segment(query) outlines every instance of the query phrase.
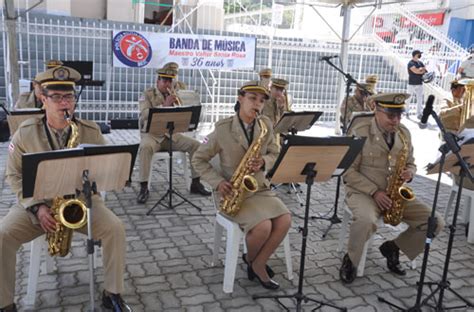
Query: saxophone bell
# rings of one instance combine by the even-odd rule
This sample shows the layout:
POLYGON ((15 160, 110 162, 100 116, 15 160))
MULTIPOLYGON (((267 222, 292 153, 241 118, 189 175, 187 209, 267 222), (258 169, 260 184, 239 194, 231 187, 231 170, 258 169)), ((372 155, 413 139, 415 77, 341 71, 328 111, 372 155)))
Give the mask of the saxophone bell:
POLYGON ((409 187, 405 185, 399 187, 398 192, 399 195, 403 200, 408 201, 413 201, 415 198, 416 197, 414 191, 409 187))

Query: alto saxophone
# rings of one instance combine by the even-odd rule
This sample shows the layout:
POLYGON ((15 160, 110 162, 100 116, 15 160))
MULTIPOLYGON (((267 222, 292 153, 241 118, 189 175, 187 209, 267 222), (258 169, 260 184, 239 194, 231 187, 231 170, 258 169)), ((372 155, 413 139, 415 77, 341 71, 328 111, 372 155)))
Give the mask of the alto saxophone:
POLYGON ((231 194, 222 198, 219 210, 224 213, 230 216, 236 216, 240 210, 243 199, 246 192, 255 193, 258 189, 258 182, 252 174, 249 164, 250 160, 259 156, 264 136, 266 135, 268 131, 267 127, 260 117, 257 117, 256 121, 257 121, 261 130, 259 137, 252 142, 244 156, 241 160, 230 181, 232 188, 231 194))
POLYGON ((404 181, 401 177, 401 174, 406 166, 409 149, 407 139, 400 129, 399 133, 403 146, 398 155, 395 169, 391 172, 386 192, 392 201, 391 209, 385 210, 383 215, 384 223, 393 225, 394 226, 400 224, 405 207, 406 201, 411 201, 415 199, 414 191, 408 186, 404 185, 404 181))
MULTIPOLYGON (((87 209, 85 203, 78 199, 65 199, 62 197, 55 197, 51 209, 53 218, 56 220, 56 229, 54 232, 46 234, 46 239, 48 243, 48 251, 51 256, 58 256, 65 257, 69 252, 72 240, 73 229, 78 229, 84 226, 87 221, 87 209)), ((71 134, 67 144, 67 148, 75 148, 79 143, 79 134, 77 124, 71 119, 67 110, 64 111, 65 118, 71 127, 71 134)))

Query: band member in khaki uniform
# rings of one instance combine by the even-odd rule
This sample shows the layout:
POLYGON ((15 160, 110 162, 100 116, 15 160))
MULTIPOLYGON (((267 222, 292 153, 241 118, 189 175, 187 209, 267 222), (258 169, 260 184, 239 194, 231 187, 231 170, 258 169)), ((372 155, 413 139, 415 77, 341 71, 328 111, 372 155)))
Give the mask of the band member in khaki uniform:
MULTIPOLYGON (((18 198, 18 202, 0 222, 0 311, 16 311, 14 304, 16 254, 21 245, 28 242, 45 233, 54 231, 57 223, 51 214, 51 199, 37 200, 22 197, 22 154, 63 149, 67 146, 71 130, 69 124, 64 117, 66 109, 72 117, 76 102, 75 84, 81 77, 79 73, 71 68, 60 66, 44 72, 36 77, 43 91, 41 97, 45 110, 45 116, 30 119, 24 122, 14 134, 10 145, 6 173, 6 178, 18 198)), ((106 208, 103 201, 99 195, 93 195, 94 216, 92 227, 93 238, 102 240, 104 270, 105 274, 102 301, 104 307, 114 311, 131 311, 120 295, 124 290, 123 276, 124 272, 126 246, 124 226, 119 218, 106 208)), ((93 144, 106 144, 98 126, 93 122, 77 119, 73 119, 78 128, 80 143, 93 144)), ((87 235, 87 225, 76 231, 87 235)))
POLYGON ((274 125, 277 123, 285 111, 290 111, 291 107, 291 100, 287 92, 287 87, 289 84, 289 82, 283 79, 277 78, 271 78, 270 99, 266 101, 263 109, 262 114, 270 119, 274 125))
MULTIPOLYGON (((266 264, 269 258, 285 237, 291 224, 291 215, 283 203, 270 188, 270 183, 265 177, 265 170, 271 169, 279 153, 279 148, 275 141, 270 120, 262 115, 262 120, 268 129, 268 133, 262 138, 261 157, 251 159, 248 164, 254 172, 254 176, 258 182, 258 192, 246 194, 239 211, 236 216, 229 218, 238 223, 246 234, 248 253, 243 255, 243 259, 248 265, 248 276, 251 281, 256 277, 263 287, 270 289, 278 289, 280 285, 271 279, 274 273, 266 264)), ((222 120, 216 123, 215 129, 195 153, 192 161, 195 168, 201 175, 218 193, 219 197, 228 195, 232 189, 232 185, 229 181, 249 147, 259 136, 261 129, 255 119, 257 113, 262 110, 268 90, 256 81, 251 81, 244 84, 239 90, 238 97, 239 109, 234 116, 222 120), (220 171, 213 168, 209 162, 217 154, 220 158, 220 171)))
MULTIPOLYGON (((37 78, 32 81, 33 91, 21 93, 15 105, 15 109, 39 108, 42 108, 43 104, 41 100, 41 96, 42 90, 40 85, 37 81, 37 78)), ((61 61, 57 60, 51 60, 46 63, 46 69, 50 69, 64 64, 61 61)), ((39 73, 37 77, 40 75, 43 73, 39 73)))
MULTIPOLYGON (((150 108, 161 107, 172 107, 176 104, 178 100, 174 90, 171 88, 178 73, 176 63, 169 63, 157 71, 158 76, 156 86, 145 90, 139 100, 141 139, 139 151, 139 159, 140 163, 139 172, 139 177, 141 185, 140 192, 137 197, 137 203, 145 203, 148 199, 149 195, 148 182, 153 154, 159 151, 168 149, 169 138, 165 136, 155 136, 145 132, 146 130, 150 108)), ((200 142, 180 133, 173 135, 173 150, 179 151, 188 152, 191 158, 199 146, 200 142)), ((191 193, 201 194, 208 197, 211 194, 200 182, 199 176, 191 165, 192 177, 192 181, 190 189, 191 193)))
POLYGON ((265 86, 268 90, 270 89, 272 73, 272 69, 270 68, 264 68, 259 72, 259 76, 261 85, 265 86))
MULTIPOLYGON (((445 98, 445 105, 441 108, 439 116, 446 130, 457 134, 461 131, 466 128, 472 129, 474 126, 472 119, 468 119, 462 126, 461 123, 461 117, 463 106, 463 97, 466 89, 464 85, 459 83, 456 79, 451 84, 451 92, 452 98, 445 98)), ((464 179, 463 183, 463 187, 470 190, 474 190, 474 183, 468 179, 464 179)), ((459 175, 455 174, 451 174, 455 181, 457 185, 459 181, 459 175)))
POLYGON ((357 86, 353 96, 350 96, 347 100, 347 117, 345 120, 344 118, 346 111, 346 98, 344 98, 340 106, 340 117, 341 125, 345 121, 347 126, 350 122, 354 112, 369 112, 373 110, 374 106, 373 102, 370 98, 370 96, 375 94, 375 86, 377 82, 377 75, 368 75, 366 79, 365 83, 361 83, 357 86))
POLYGON ((451 98, 444 98, 445 104, 441 109, 439 116, 446 130, 455 133, 459 132, 460 125, 461 115, 463 104, 463 98, 465 91, 465 86, 461 84, 456 80, 451 82, 451 98))
MULTIPOLYGON (((351 225, 348 246, 348 253, 344 256, 342 265, 340 269, 340 278, 345 283, 350 283, 356 278, 356 269, 359 263, 365 243, 377 229, 377 221, 381 216, 383 211, 390 209, 392 201, 387 194, 387 182, 390 176, 390 172, 394 172, 396 164, 403 146, 401 139, 401 132, 406 139, 408 146, 407 161, 400 177, 409 182, 413 179, 416 169, 413 156, 413 148, 409 130, 399 122, 404 111, 407 94, 387 93, 373 96, 376 106, 374 117, 363 120, 352 128, 350 134, 367 138, 362 151, 343 177, 346 187, 346 201, 353 214, 353 221, 351 225)), ((427 221, 432 209, 417 199, 407 201, 402 219, 409 227, 394 240, 387 241, 380 246, 381 253, 387 260, 388 269, 398 275, 406 275, 405 271, 399 263, 399 249, 410 259, 414 259, 424 248, 427 221)), ((444 227, 443 219, 436 215, 437 221, 436 234, 444 227)))

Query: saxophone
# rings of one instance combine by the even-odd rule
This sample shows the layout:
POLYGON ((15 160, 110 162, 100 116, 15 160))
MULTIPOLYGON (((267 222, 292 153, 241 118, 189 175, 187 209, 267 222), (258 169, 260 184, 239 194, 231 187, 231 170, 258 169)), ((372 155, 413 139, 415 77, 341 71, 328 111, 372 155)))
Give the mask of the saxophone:
POLYGON ((408 143, 406 137, 400 129, 399 133, 403 146, 398 155, 394 171, 389 168, 391 172, 386 192, 392 201, 391 209, 384 211, 383 219, 385 223, 395 226, 401 222, 406 201, 411 201, 415 199, 414 191, 408 186, 404 185, 404 180, 400 176, 404 169, 405 169, 408 156, 408 143))
POLYGON ((222 198, 219 210, 224 213, 230 216, 236 216, 240 210, 242 201, 243 201, 245 192, 255 193, 258 189, 258 182, 252 174, 248 164, 251 159, 259 156, 264 136, 266 135, 268 131, 267 127, 259 116, 256 120, 257 121, 261 130, 259 137, 252 142, 244 156, 241 160, 230 181, 232 188, 231 194, 222 198))
MULTIPOLYGON (((62 197, 55 197, 51 207, 52 215, 56 221, 56 228, 55 232, 45 234, 48 245, 48 251, 51 256, 58 256, 65 257, 69 252, 72 240, 73 229, 78 229, 84 226, 87 221, 87 211, 85 203, 78 199, 65 199, 62 197)), ((79 134, 77 124, 71 119, 67 110, 65 110, 65 118, 71 127, 71 135, 67 144, 67 148, 75 148, 79 143, 79 134)))

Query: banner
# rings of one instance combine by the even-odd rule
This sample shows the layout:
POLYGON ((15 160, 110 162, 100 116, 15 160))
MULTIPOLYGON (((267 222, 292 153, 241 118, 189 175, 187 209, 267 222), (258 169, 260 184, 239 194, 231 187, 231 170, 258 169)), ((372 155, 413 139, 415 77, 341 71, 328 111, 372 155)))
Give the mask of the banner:
POLYGON ((227 70, 238 69, 254 69, 256 49, 256 37, 231 37, 225 36, 203 35, 159 33, 127 31, 114 31, 112 39, 113 59, 113 67, 161 68, 167 62, 175 62, 183 69, 223 69, 227 70))

